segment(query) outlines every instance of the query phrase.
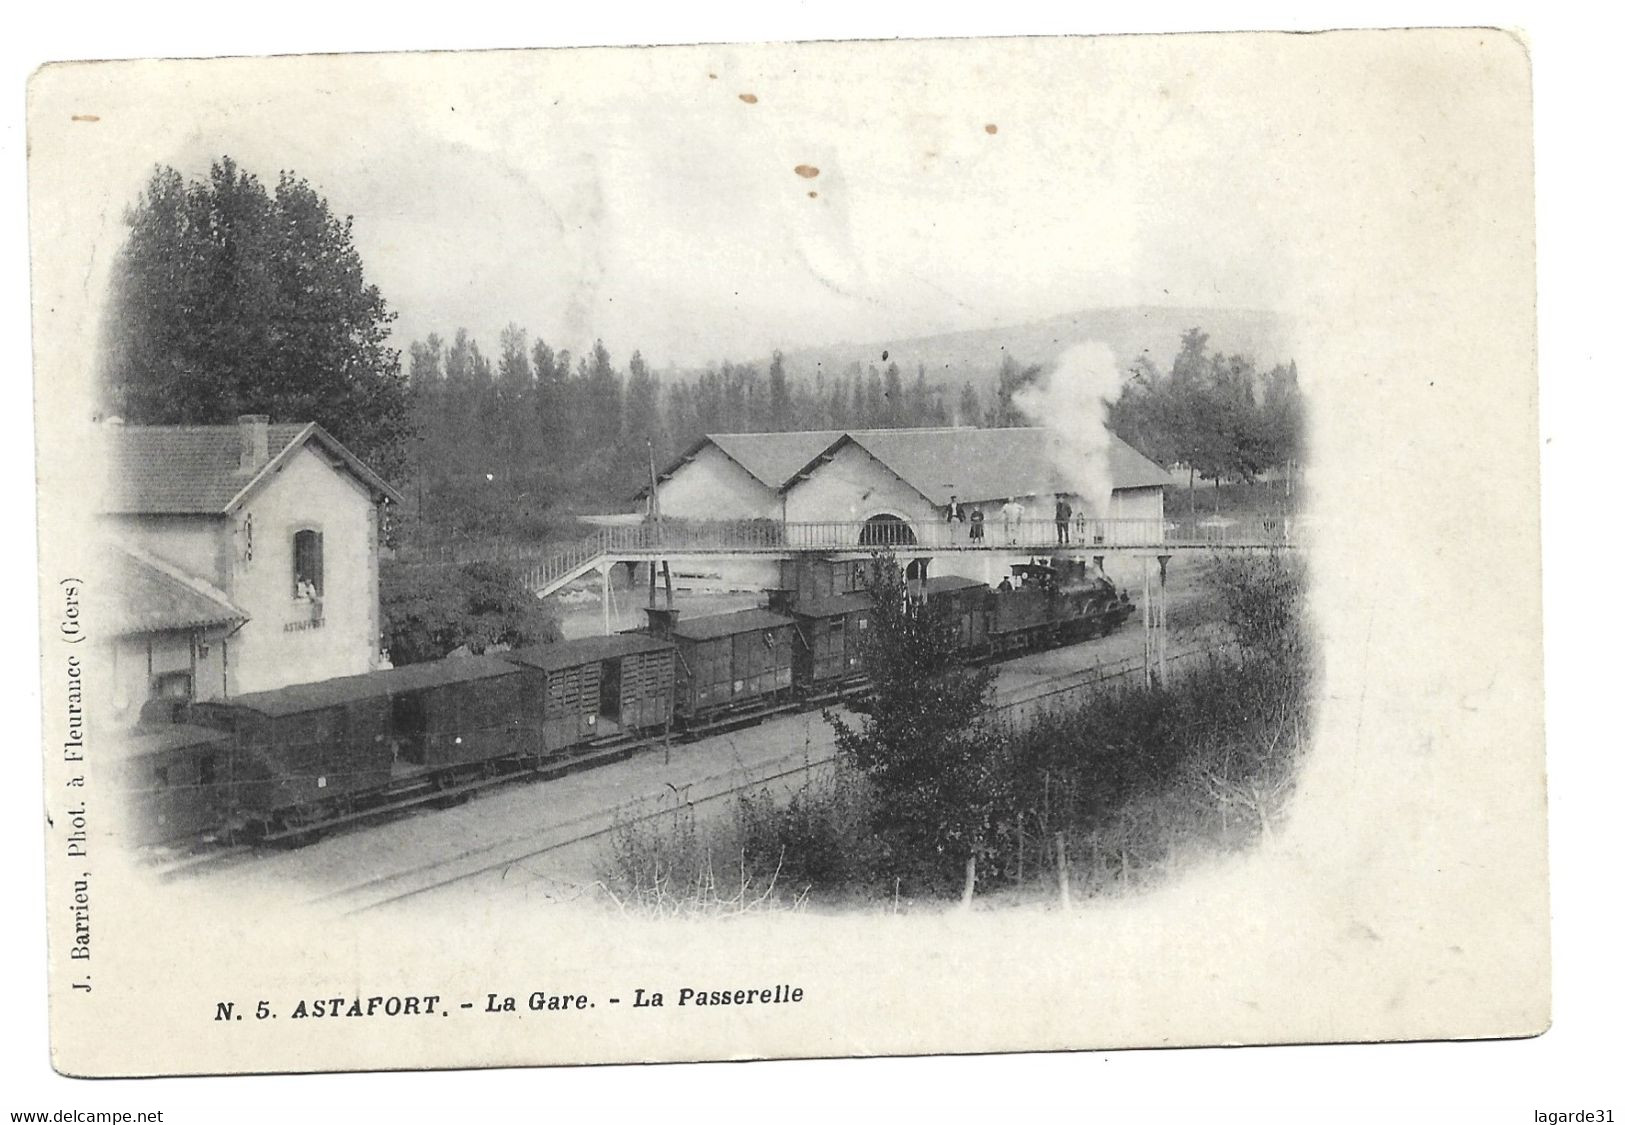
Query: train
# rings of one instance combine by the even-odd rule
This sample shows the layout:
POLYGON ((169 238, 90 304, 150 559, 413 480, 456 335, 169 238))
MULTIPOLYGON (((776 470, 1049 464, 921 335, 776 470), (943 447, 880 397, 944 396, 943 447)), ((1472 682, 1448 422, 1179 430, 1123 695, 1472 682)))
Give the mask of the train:
MULTIPOLYGON (((691 739, 760 721, 775 714, 864 698, 864 641, 873 613, 865 562, 807 558, 785 563, 783 584, 755 609, 684 619, 675 608, 650 608, 643 627, 623 633, 440 660, 204 702, 163 701, 119 745, 115 784, 126 794, 134 843, 309 841, 331 828, 423 802, 449 804, 518 775, 550 776, 624 757, 655 740, 691 739)), ((1135 612, 1128 595, 1080 562, 1035 560, 1018 566, 997 587, 954 576, 911 579, 911 595, 942 608, 967 661, 995 660, 1109 633, 1135 612)))

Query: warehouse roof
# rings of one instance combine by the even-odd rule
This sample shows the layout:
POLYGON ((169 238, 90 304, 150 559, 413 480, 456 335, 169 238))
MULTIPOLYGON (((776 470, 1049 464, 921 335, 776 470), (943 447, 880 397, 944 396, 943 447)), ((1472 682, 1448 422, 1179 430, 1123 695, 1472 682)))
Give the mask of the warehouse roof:
POLYGON ((793 618, 763 609, 755 608, 730 613, 680 620, 672 629, 673 635, 692 640, 709 640, 763 629, 774 628, 793 624, 793 618))
POLYGON ((668 650, 672 647, 670 643, 637 632, 585 638, 527 647, 502 654, 503 659, 530 666, 550 670, 572 667, 604 659, 612 659, 635 654, 668 650))
MULTIPOLYGON (((974 428, 861 431, 848 431, 816 454, 781 486, 787 489, 810 474, 847 444, 857 444, 935 505, 946 505, 955 494, 963 503, 1076 491, 1077 487, 1060 466, 1076 452, 1066 448, 1064 436, 1040 427, 989 429, 974 428)), ((1158 487, 1175 482, 1166 471, 1110 431, 1106 447, 1094 456, 1104 460, 1104 474, 1114 489, 1158 487)))
POLYGON ((248 621, 250 615, 232 603, 226 594, 213 585, 135 547, 122 544, 108 544, 104 558, 104 572, 101 577, 111 595, 103 611, 109 635, 118 636, 197 628, 212 625, 235 625, 248 621))
MULTIPOLYGON (((997 428, 948 427, 944 428, 798 431, 777 433, 712 433, 691 447, 660 475, 665 480, 710 443, 768 487, 781 491, 792 487, 848 443, 857 444, 934 504, 945 505, 951 495, 973 502, 1074 490, 1057 466, 1065 452, 1063 436, 1043 427, 997 428)), ((1113 489, 1155 487, 1174 483, 1169 473, 1111 432, 1102 455, 1113 489)))
POLYGON ((155 426, 113 424, 105 427, 109 463, 102 511, 111 514, 228 514, 271 479, 299 449, 312 445, 326 454, 331 464, 350 473, 376 495, 401 503, 402 497, 317 423, 268 425, 268 460, 247 472, 240 469, 241 435, 239 424, 155 426))
POLYGON ((401 667, 236 696, 222 702, 251 709, 273 717, 306 712, 368 699, 379 698, 452 684, 516 674, 521 670, 513 664, 496 656, 465 656, 407 665, 401 667))

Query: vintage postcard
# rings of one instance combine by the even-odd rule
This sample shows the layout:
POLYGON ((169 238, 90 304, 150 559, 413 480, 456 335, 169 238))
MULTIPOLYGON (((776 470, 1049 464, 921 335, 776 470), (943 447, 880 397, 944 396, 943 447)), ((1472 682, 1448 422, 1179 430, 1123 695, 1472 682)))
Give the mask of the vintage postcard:
POLYGON ((1529 58, 1516 36, 1493 29, 720 45, 50 64, 31 80, 28 117, 53 1064, 78 1077, 1537 1036, 1550 1022, 1529 58))

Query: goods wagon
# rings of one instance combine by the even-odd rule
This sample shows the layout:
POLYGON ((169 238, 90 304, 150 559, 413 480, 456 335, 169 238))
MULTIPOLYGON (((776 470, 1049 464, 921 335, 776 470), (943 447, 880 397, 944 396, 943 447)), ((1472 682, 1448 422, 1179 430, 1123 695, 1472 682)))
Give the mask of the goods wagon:
POLYGON ((641 634, 628 633, 525 648, 502 654, 501 659, 535 670, 541 679, 535 686, 541 733, 541 753, 551 756, 582 743, 618 734, 666 727, 672 721, 676 652, 672 643, 641 634))
POLYGON ((958 576, 948 575, 928 578, 923 582, 923 593, 927 605, 933 606, 955 624, 959 649, 969 655, 981 652, 987 645, 989 590, 984 583, 958 576))
POLYGON ((418 777, 432 775, 440 785, 482 770, 488 761, 537 754, 541 743, 535 705, 537 672, 496 658, 471 656, 444 660, 250 694, 190 707, 191 721, 230 733, 236 744, 233 779, 238 827, 275 829, 321 819, 349 808, 359 799, 397 790, 418 777))
POLYGON ((222 822, 230 808, 232 742, 227 734, 208 728, 184 723, 133 729, 124 736, 112 739, 114 786, 124 798, 129 838, 137 845, 153 844, 202 835, 222 822))
POLYGON ((820 695, 863 679, 863 650, 874 605, 868 595, 859 592, 796 597, 790 590, 770 592, 769 608, 794 617, 796 625, 792 663, 793 680, 797 693, 808 698, 820 695))
POLYGON ((767 708, 790 695, 793 683, 794 618, 764 609, 751 609, 681 621, 676 610, 649 610, 652 635, 671 641, 677 649, 674 716, 679 727, 692 728, 717 718, 760 705, 767 708))

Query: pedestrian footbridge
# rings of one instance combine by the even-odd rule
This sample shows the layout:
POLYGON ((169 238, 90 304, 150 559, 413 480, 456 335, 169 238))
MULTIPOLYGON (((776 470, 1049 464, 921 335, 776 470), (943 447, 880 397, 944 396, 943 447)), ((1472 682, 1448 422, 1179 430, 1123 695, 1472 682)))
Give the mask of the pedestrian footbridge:
POLYGON ((1008 523, 995 519, 982 524, 888 520, 801 523, 772 520, 714 521, 654 521, 606 527, 577 543, 505 548, 499 551, 444 551, 410 560, 429 565, 494 559, 515 565, 528 589, 543 598, 594 571, 606 576, 616 563, 659 562, 677 568, 732 558, 788 559, 804 553, 840 558, 861 558, 885 550, 904 561, 960 554, 999 553, 1089 556, 1127 552, 1147 556, 1199 552, 1286 549, 1301 547, 1307 528, 1293 517, 1229 518, 1201 516, 1195 520, 1127 519, 1024 520, 1008 523))

